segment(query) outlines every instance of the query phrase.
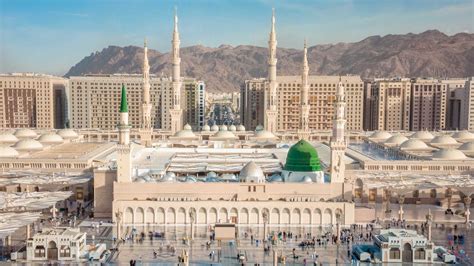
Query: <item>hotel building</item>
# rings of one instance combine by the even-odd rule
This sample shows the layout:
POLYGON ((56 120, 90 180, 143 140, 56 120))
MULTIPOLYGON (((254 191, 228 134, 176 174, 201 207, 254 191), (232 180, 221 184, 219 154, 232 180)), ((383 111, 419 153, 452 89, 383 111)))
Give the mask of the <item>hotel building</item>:
POLYGON ((15 73, 11 74, 0 74, 0 127, 5 128, 37 128, 41 129, 64 128, 66 123, 67 111, 67 103, 66 94, 67 80, 62 78, 53 76, 28 73, 15 73))

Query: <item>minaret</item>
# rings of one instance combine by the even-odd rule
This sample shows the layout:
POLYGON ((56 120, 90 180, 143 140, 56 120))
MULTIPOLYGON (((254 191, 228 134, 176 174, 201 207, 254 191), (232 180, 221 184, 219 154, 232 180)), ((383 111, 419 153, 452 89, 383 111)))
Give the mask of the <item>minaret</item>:
POLYGON ((345 164, 344 161, 345 152, 347 144, 345 138, 345 128, 346 124, 345 113, 345 109, 346 105, 345 100, 345 91, 342 83, 340 79, 337 89, 336 94, 336 100, 334 106, 335 113, 333 121, 333 128, 332 137, 330 142, 331 154, 331 166, 330 170, 331 174, 331 182, 339 183, 343 183, 344 181, 345 164))
POLYGON ((276 132, 277 128, 277 123, 276 125, 277 117, 277 106, 276 108, 277 100, 277 91, 278 84, 276 80, 276 64, 277 66, 276 50, 277 44, 275 28, 275 13, 273 8, 272 18, 271 22, 272 22, 271 30, 268 43, 269 45, 268 71, 268 86, 265 99, 265 130, 272 132, 276 132))
POLYGON ((122 85, 121 96, 120 111, 120 120, 118 125, 119 137, 117 148, 117 182, 121 182, 123 183, 127 182, 131 182, 132 167, 131 166, 131 157, 130 134, 130 128, 128 118, 128 109, 126 89, 125 85, 122 85))
POLYGON ((302 72, 301 95, 301 102, 300 113, 301 115, 300 120, 300 124, 298 134, 299 139, 304 139, 308 140, 310 135, 309 124, 309 117, 310 107, 308 97, 309 99, 309 88, 308 79, 309 69, 307 57, 307 50, 306 39, 304 43, 303 63, 302 72))
POLYGON ((141 126, 139 131, 141 144, 151 148, 151 136, 153 131, 151 121, 151 112, 152 106, 150 98, 150 68, 148 60, 147 51, 148 51, 147 46, 147 42, 145 38, 144 45, 144 52, 143 71, 143 75, 142 108, 142 121, 141 126))
POLYGON ((174 27, 172 43, 172 76, 173 96, 172 109, 170 110, 171 118, 171 130, 173 134, 182 129, 182 112, 180 99, 181 97, 181 88, 182 86, 180 70, 180 64, 181 60, 179 55, 180 43, 178 28, 178 19, 176 10, 175 9, 174 22, 174 27))

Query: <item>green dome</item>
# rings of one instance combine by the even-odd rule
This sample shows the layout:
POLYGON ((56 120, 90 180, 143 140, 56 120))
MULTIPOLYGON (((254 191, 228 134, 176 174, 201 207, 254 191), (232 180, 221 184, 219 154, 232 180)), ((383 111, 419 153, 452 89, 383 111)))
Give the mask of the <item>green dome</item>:
POLYGON ((300 140, 300 141, 291 147, 287 155, 286 163, 284 169, 288 171, 305 172, 321 171, 320 161, 316 149, 308 142, 304 140, 300 140))

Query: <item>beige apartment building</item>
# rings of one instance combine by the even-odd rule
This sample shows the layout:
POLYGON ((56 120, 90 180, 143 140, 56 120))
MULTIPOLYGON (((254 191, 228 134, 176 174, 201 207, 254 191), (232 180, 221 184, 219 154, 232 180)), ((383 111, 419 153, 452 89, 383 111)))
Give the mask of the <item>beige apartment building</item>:
POLYGON ((417 79, 412 81, 411 110, 411 125, 410 130, 414 131, 427 130, 442 130, 446 129, 447 98, 447 85, 439 80, 437 79, 417 79))
POLYGON ((410 79, 382 79, 373 81, 370 87, 370 98, 367 99, 368 108, 366 114, 370 116, 368 120, 368 130, 409 130, 410 126, 410 109, 411 87, 411 83, 410 79))
POLYGON ((461 129, 461 118, 465 115, 463 115, 462 111, 467 103, 465 92, 466 92, 465 87, 467 79, 463 78, 455 78, 442 80, 440 81, 447 86, 447 99, 446 122, 446 129, 451 130, 461 129))
POLYGON ((37 128, 41 129, 60 128, 64 128, 67 116, 67 98, 66 93, 67 79, 48 75, 28 73, 14 73, 10 74, 0 74, 0 128, 37 128))
MULTIPOLYGON (((333 101, 335 100, 336 90, 340 77, 345 88, 346 96, 347 110, 346 114, 347 120, 347 129, 350 131, 361 131, 363 124, 363 111, 364 83, 359 76, 308 76, 309 90, 309 102, 310 106, 309 123, 310 130, 328 130, 332 129, 332 121, 334 114, 334 106, 333 101)), ((277 117, 277 131, 290 131, 298 129, 300 120, 301 86, 301 76, 277 76, 276 80, 278 84, 276 106, 278 112, 277 117)), ((241 88, 241 120, 246 128, 250 130, 264 123, 264 113, 265 89, 268 84, 266 79, 260 78, 245 81, 245 85, 241 88)))
MULTIPOLYGON (((118 112, 121 88, 123 83, 127 88, 127 93, 130 125, 135 128, 139 128, 142 123, 142 107, 143 79, 141 74, 112 74, 110 75, 96 75, 76 76, 70 77, 71 112, 71 124, 72 128, 82 129, 87 128, 110 129, 115 129, 119 120, 118 112)), ((171 119, 169 111, 172 107, 172 99, 173 93, 172 80, 167 77, 150 76, 150 99, 152 106, 151 117, 152 127, 154 128, 167 130, 171 129, 171 119)), ((181 102, 183 111, 193 112, 196 108, 197 104, 195 98, 200 96, 196 94, 196 90, 204 89, 203 82, 190 78, 183 78, 184 89, 181 91, 183 99, 192 98, 194 99, 181 102)), ((199 120, 190 115, 191 121, 184 121, 194 126, 199 120)))
POLYGON ((460 124, 461 129, 474 130, 474 77, 471 77, 466 81, 465 86, 465 93, 464 95, 466 102, 462 107, 461 112, 462 116, 461 121, 461 126, 460 124))

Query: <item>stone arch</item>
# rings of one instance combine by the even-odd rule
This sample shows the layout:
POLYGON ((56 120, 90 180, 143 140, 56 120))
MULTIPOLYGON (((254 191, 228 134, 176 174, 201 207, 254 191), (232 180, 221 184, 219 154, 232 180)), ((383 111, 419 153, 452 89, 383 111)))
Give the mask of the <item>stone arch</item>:
POLYGON ((219 213, 219 217, 220 223, 227 223, 229 219, 228 218, 228 213, 227 209, 223 207, 224 208, 220 208, 219 213))
POLYGON ((274 207, 271 211, 270 216, 270 224, 279 224, 280 222, 280 213, 279 209, 275 208, 274 207))
POLYGON ((249 216, 249 224, 259 224, 260 217, 259 216, 260 213, 258 209, 256 208, 252 208, 249 216))
POLYGON ((280 219, 280 223, 283 224, 290 224, 290 210, 288 208, 284 208, 282 211, 280 219))
POLYGON ((198 212, 197 215, 197 223, 200 224, 207 224, 207 210, 205 208, 201 207, 198 212))
POLYGON ((242 208, 240 212, 240 216, 239 219, 240 219, 239 223, 246 224, 250 223, 249 222, 249 212, 247 208, 242 208))
POLYGON ((410 243, 405 243, 403 246, 402 258, 402 262, 407 263, 413 262, 413 252, 412 247, 410 243))
POLYGON ((363 195, 363 181, 359 178, 355 180, 354 191, 354 198, 358 199, 362 199, 363 195))
POLYGON ((292 210, 291 217, 291 224, 300 224, 301 222, 301 214, 300 209, 296 208, 292 210))
POLYGON ((127 224, 133 224, 134 222, 134 212, 132 208, 130 207, 126 208, 126 209, 124 213, 124 223, 127 224))
POLYGON ((327 208, 322 215, 322 224, 325 225, 331 225, 332 223, 332 213, 331 209, 327 208))
POLYGON ((159 224, 165 224, 165 217, 166 217, 165 213, 165 209, 161 207, 160 206, 157 210, 156 217, 156 223, 159 224))
POLYGON ((55 241, 50 241, 48 244, 47 254, 48 260, 57 260, 58 258, 58 249, 57 245, 55 241))
POLYGON ((144 215, 144 211, 142 207, 138 207, 136 210, 135 215, 135 224, 144 224, 145 220, 144 217, 145 219, 144 215))
POLYGON ((343 213, 342 209, 338 208, 335 211, 335 215, 336 223, 341 224, 339 225, 344 225, 345 223, 344 213, 343 213))
POLYGON ((168 208, 166 215, 166 223, 169 224, 175 224, 176 222, 176 212, 174 208, 170 207, 171 208, 168 208))
POLYGON ((208 215, 208 224, 213 224, 217 222, 217 221, 218 214, 216 208, 213 207, 209 210, 208 215))
POLYGON ((153 208, 149 207, 148 207, 145 214, 145 223, 149 224, 150 223, 155 223, 155 213, 153 208))
POLYGON ((237 208, 235 208, 235 207, 231 209, 230 212, 230 217, 229 217, 233 222, 238 223, 239 223, 239 216, 237 208))
POLYGON ((311 210, 307 208, 306 207, 303 211, 302 215, 301 216, 301 224, 311 224, 312 217, 311 216, 311 210))
POLYGON ((187 219, 186 215, 186 211, 185 208, 181 207, 182 208, 179 208, 177 213, 176 216, 176 224, 186 224, 187 219))

